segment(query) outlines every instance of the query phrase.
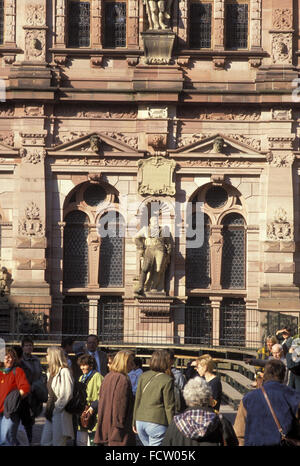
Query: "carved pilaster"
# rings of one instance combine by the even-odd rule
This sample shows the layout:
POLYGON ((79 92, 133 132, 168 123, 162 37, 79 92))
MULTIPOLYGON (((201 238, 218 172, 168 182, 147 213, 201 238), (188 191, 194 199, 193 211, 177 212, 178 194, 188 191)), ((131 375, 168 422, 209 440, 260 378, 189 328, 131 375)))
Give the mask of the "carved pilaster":
POLYGON ((128 19, 128 45, 131 46, 138 46, 139 36, 138 37, 139 27, 139 7, 138 0, 129 0, 128 4, 129 8, 128 19))
POLYGON ((97 47, 102 48, 102 36, 101 32, 102 28, 102 0, 93 0, 92 3, 91 27, 91 41, 92 47, 97 47))
POLYGON ((215 1, 214 10, 214 48, 220 50, 224 50, 224 24, 225 4, 225 0, 217 0, 215 1))
POLYGON ((97 231, 96 225, 92 224, 89 224, 88 246, 89 248, 89 281, 88 288, 99 287, 98 282, 99 284, 98 277, 99 263, 100 251, 101 239, 97 231))
POLYGON ((179 2, 179 22, 178 33, 178 37, 183 48, 188 46, 187 45, 187 40, 188 20, 188 5, 187 0, 183 0, 179 2))
POLYGON ((65 25, 66 7, 66 0, 56 0, 55 17, 55 42, 56 46, 65 47, 66 45, 65 25))
POLYGON ((5 26, 4 33, 4 43, 5 45, 9 44, 11 45, 15 45, 16 41, 16 0, 7 0, 4 2, 5 6, 5 18, 4 22, 5 26))
POLYGON ((251 0, 250 7, 250 48, 253 49, 261 48, 261 38, 262 16, 262 0, 251 0))
POLYGON ((222 226, 213 226, 211 229, 211 235, 209 240, 211 259, 211 289, 221 289, 221 276, 222 254, 223 241, 222 230, 222 226))

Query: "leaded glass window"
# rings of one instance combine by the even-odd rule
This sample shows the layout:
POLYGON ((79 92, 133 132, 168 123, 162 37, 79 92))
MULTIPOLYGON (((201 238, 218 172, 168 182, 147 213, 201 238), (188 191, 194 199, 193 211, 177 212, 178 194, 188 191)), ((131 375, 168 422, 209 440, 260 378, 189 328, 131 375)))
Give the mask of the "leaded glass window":
POLYGON ((118 344, 123 342, 124 316, 124 306, 122 297, 118 296, 101 296, 98 306, 98 334, 102 342, 109 343, 113 343, 118 344))
POLYGON ((213 208, 219 208, 225 205, 228 199, 228 195, 227 191, 223 188, 219 186, 211 186, 206 193, 205 199, 208 205, 213 208))
POLYGON ((185 309, 185 344, 208 345, 212 345, 212 311, 210 302, 209 298, 203 297, 190 297, 187 302, 185 309))
MULTIPOLYGON (((199 228, 204 228, 204 240, 202 245, 195 248, 191 247, 187 247, 186 252, 186 284, 187 288, 208 288, 210 284, 210 250, 209 246, 210 228, 210 224, 208 216, 204 213, 204 225, 199 225, 199 228)), ((194 230, 195 217, 195 213, 192 217, 192 225, 194 230)), ((190 243, 194 238, 188 238, 190 243)))
POLYGON ((106 47, 126 47, 126 2, 111 2, 107 1, 104 3, 105 9, 105 35, 104 42, 106 47))
POLYGON ((63 282, 65 288, 86 287, 88 284, 88 244, 87 240, 88 236, 88 217, 84 212, 77 210, 69 213, 65 219, 66 224, 64 230, 64 240, 63 263, 63 282))
POLYGON ((92 207, 97 206, 102 202, 104 201, 107 195, 107 193, 104 188, 97 184, 91 184, 85 191, 83 197, 84 201, 90 206, 92 207))
POLYGON ((244 218, 239 214, 233 213, 226 216, 223 221, 223 227, 222 231, 223 237, 222 262, 222 266, 221 283, 223 288, 228 289, 244 289, 245 287, 245 242, 246 237, 245 234, 245 225, 244 218))
POLYGON ((67 335, 88 335, 89 323, 89 304, 85 296, 66 296, 63 303, 62 314, 62 334, 67 335))
POLYGON ((68 6, 68 45, 71 47, 90 47, 90 2, 73 1, 69 1, 68 6))
POLYGON ((220 345, 229 346, 244 346, 245 344, 246 314, 246 308, 244 300, 241 298, 223 298, 220 308, 220 345))
POLYGON ((225 5, 226 17, 226 48, 231 49, 239 49, 248 47, 248 4, 229 3, 225 5))
POLYGON ((0 44, 3 44, 4 40, 4 0, 0 0, 0 44))
POLYGON ((211 48, 211 34, 212 12, 212 3, 202 3, 198 2, 196 3, 190 3, 190 36, 189 40, 190 44, 190 48, 211 48))
POLYGON ((124 222, 123 217, 116 212, 110 212, 110 215, 107 214, 101 217, 99 224, 99 231, 101 238, 100 259, 99 287, 123 287, 123 267, 124 269, 123 261, 124 239, 124 222))

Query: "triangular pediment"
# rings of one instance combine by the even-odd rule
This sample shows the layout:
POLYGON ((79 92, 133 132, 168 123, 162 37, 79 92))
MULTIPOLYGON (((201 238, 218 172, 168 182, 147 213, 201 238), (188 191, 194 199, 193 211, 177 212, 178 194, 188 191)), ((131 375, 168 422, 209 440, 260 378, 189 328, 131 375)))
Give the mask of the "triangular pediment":
POLYGON ((52 150, 47 152, 53 156, 58 155, 78 155, 78 153, 85 155, 93 155, 97 156, 112 155, 135 155, 140 156, 140 154, 137 150, 137 138, 134 136, 130 137, 123 135, 120 133, 103 133, 93 132, 79 137, 75 137, 68 141, 62 144, 60 144, 52 148, 52 150))
MULTIPOLYGON (((172 151, 172 156, 176 157, 200 157, 204 156, 215 157, 222 157, 226 158, 231 156, 236 157, 262 157, 264 156, 260 149, 260 141, 254 138, 246 137, 239 135, 228 136, 220 133, 217 133, 204 138, 202 135, 193 135, 189 137, 183 138, 183 143, 180 148, 172 151)), ((169 151, 169 152, 171 156, 171 151, 169 151)))
POLYGON ((16 156, 18 154, 19 150, 2 142, 0 142, 0 155, 16 156))

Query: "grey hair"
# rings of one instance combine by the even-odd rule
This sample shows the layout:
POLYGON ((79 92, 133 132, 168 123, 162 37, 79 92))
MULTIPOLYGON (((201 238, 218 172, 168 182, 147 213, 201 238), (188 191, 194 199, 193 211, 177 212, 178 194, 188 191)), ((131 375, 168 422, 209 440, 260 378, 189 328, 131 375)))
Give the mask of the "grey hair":
POLYGON ((186 403, 188 407, 198 406, 203 407, 209 405, 212 394, 211 390, 209 386, 205 380, 200 377, 196 376, 188 381, 183 390, 183 395, 186 403))

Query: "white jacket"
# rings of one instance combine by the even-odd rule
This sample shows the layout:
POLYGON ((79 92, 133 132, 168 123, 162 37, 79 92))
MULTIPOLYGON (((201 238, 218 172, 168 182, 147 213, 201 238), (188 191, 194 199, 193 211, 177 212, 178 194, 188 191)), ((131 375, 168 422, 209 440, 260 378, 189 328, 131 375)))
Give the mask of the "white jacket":
MULTIPOLYGON (((55 395, 56 395, 57 399, 55 403, 54 414, 59 413, 61 414, 62 434, 73 439, 74 437, 74 432, 72 420, 72 415, 64 410, 64 408, 68 402, 72 398, 74 383, 73 378, 69 369, 67 368, 61 368, 58 373, 53 379, 51 386, 55 395)), ((52 427, 55 428, 55 426, 52 427)))

